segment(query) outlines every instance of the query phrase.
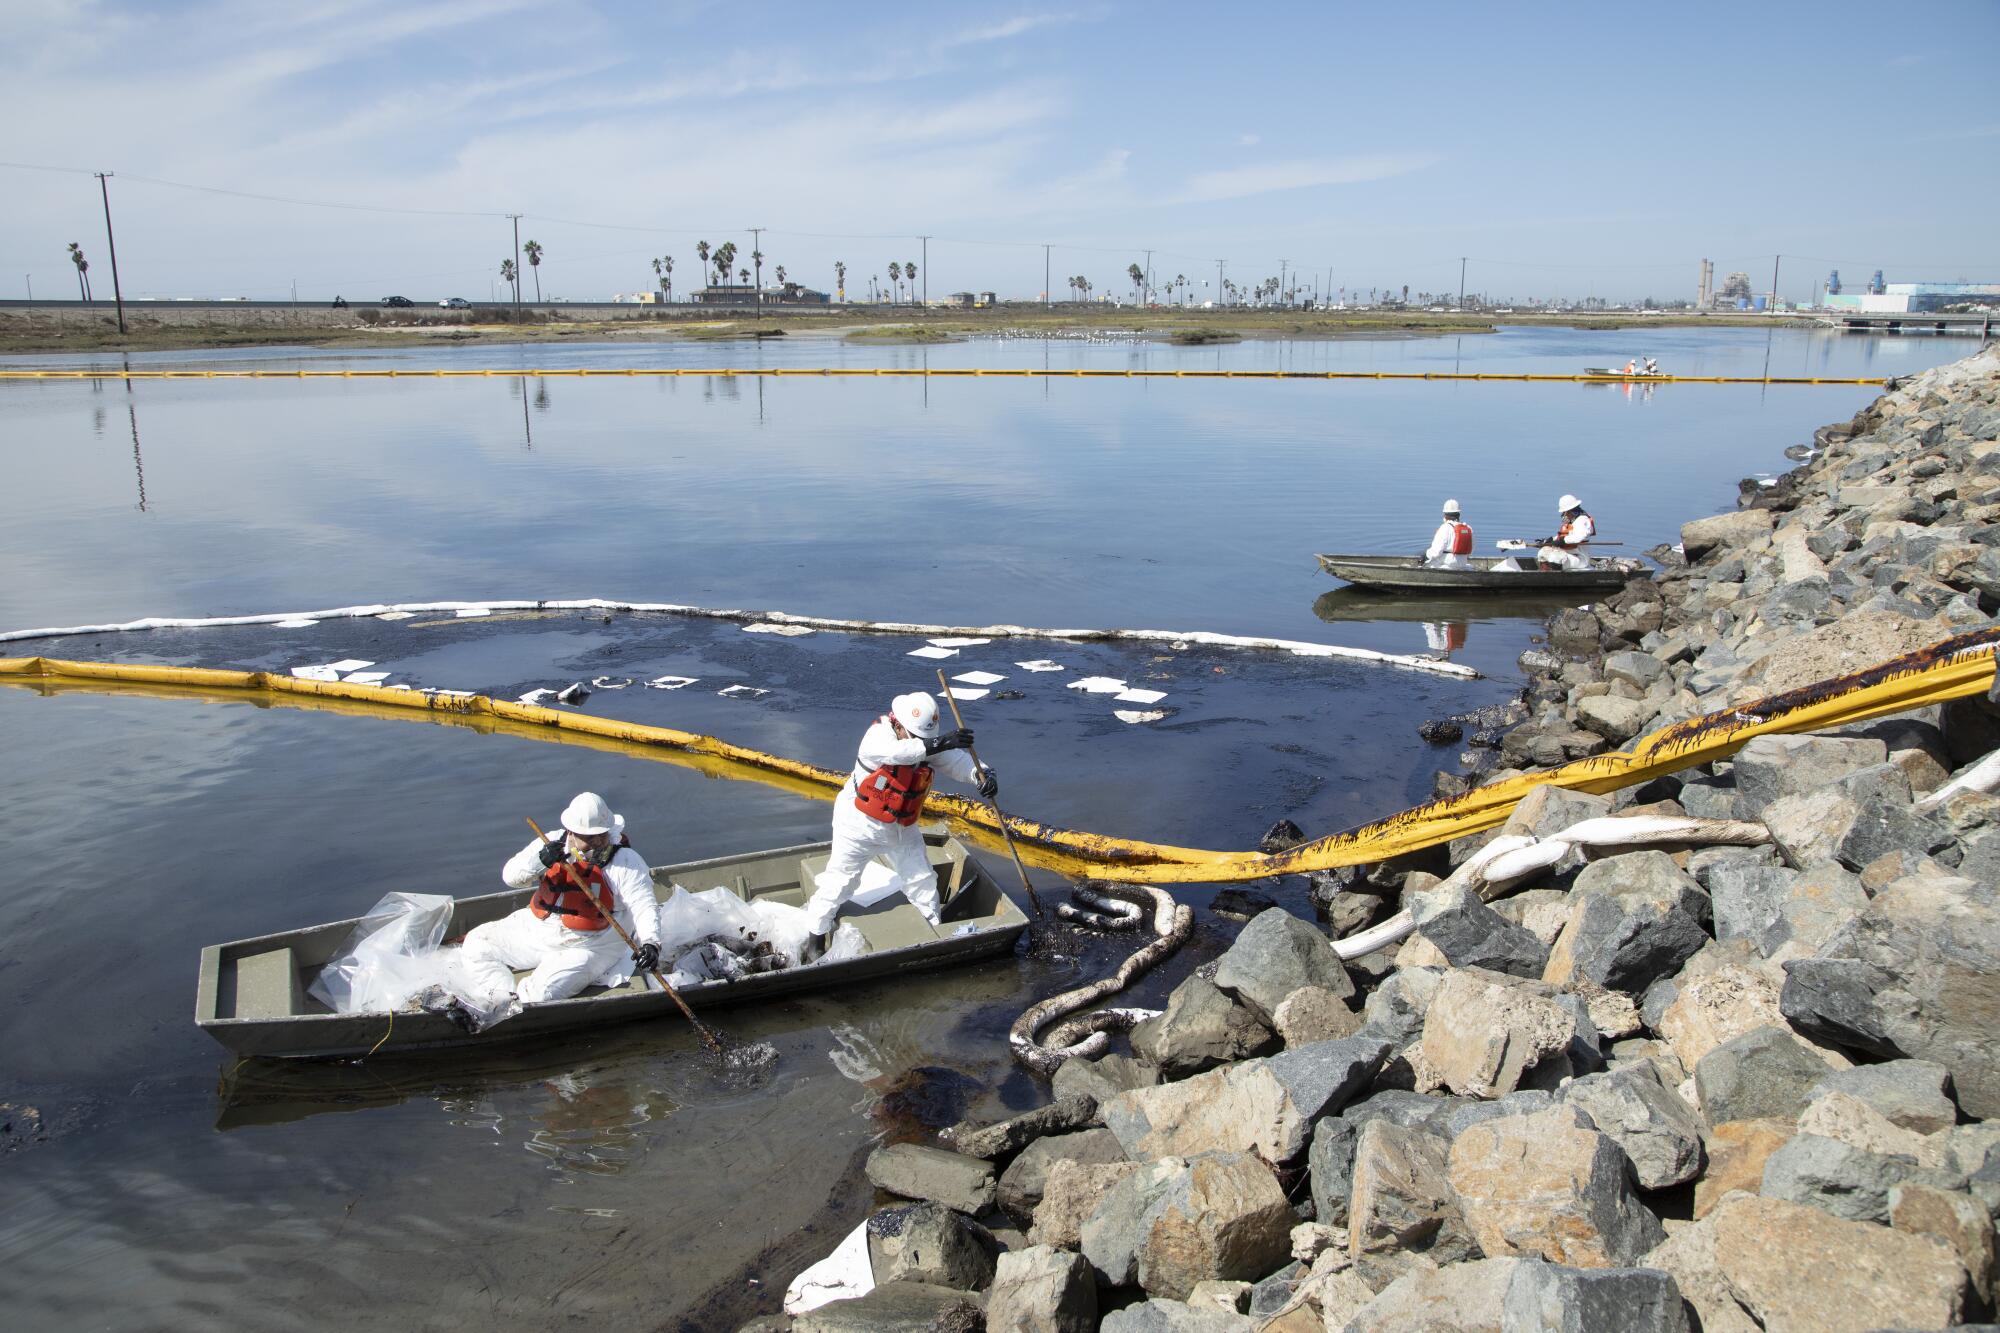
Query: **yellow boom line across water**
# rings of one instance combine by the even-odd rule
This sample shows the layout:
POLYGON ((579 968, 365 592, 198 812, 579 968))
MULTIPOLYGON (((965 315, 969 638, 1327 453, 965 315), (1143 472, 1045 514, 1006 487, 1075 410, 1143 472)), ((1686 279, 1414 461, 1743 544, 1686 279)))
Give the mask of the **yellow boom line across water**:
POLYGON ((1883 377, 1813 377, 1649 376, 1450 372, 966 368, 743 367, 739 368, 636 367, 632 368, 565 367, 504 369, 338 369, 134 370, 20 369, 0 370, 0 380, 66 380, 115 379, 136 380, 283 379, 563 377, 891 377, 965 378, 1191 379, 1290 380, 1309 381, 1368 380, 1596 383, 1600 384, 1885 385, 1883 377))
MULTIPOLYGON (((1545 785, 1602 794, 1731 755, 1756 736, 1819 731, 1987 692, 1994 685, 2000 627, 1966 633, 1859 671, 1665 727, 1620 750, 1506 780, 1275 853, 1209 851, 1110 837, 1008 815, 1007 825, 1026 860, 1066 875, 1158 884, 1236 882, 1380 861, 1497 827, 1528 792, 1545 785)), ((78 690, 270 704, 465 726, 481 731, 568 743, 680 764, 716 777, 753 780, 830 801, 847 774, 696 734, 469 695, 306 680, 272 673, 29 657, 0 659, 0 683, 54 693, 78 690)), ((991 808, 960 797, 933 792, 926 810, 986 846, 1001 846, 991 808)))

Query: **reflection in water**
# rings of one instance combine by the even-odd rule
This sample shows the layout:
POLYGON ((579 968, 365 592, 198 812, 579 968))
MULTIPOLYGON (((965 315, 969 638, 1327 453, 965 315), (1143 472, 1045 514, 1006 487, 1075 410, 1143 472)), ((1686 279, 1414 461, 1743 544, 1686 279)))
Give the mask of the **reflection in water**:
POLYGON ((1420 622, 1428 651, 1448 658, 1468 645, 1471 624, 1510 621, 1539 622, 1562 610, 1586 604, 1595 599, 1589 590, 1569 592, 1433 595, 1370 591, 1349 585, 1322 593, 1313 603, 1313 613, 1319 620, 1332 623, 1377 622, 1420 622))
POLYGON ((1464 648, 1467 639, 1468 621, 1450 621, 1424 622, 1425 637, 1429 648, 1449 661, 1453 651, 1464 648))
POLYGON ((532 452, 532 433, 529 414, 529 396, 527 390, 527 381, 524 376, 519 383, 519 394, 522 404, 524 443, 524 449, 532 452))
POLYGON ((130 423, 138 498, 136 507, 141 513, 148 510, 143 463, 138 429, 136 422, 136 408, 134 402, 128 401, 128 415, 130 423))

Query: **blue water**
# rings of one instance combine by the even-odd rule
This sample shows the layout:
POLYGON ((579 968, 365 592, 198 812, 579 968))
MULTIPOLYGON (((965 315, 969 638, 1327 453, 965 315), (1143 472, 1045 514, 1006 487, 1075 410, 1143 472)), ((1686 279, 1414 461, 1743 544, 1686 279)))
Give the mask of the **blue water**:
MULTIPOLYGON (((883 1081, 917 1065, 962 1070, 987 1115, 1035 1096, 999 1036, 1024 1001, 1109 964, 1123 943, 743 1013, 726 1026, 779 1044, 778 1073, 754 1094, 720 1094, 704 1080, 684 1030, 666 1023, 480 1058, 297 1071, 233 1066, 187 1018, 200 945, 359 913, 385 888, 488 892, 500 860, 580 787, 605 790, 656 863, 824 837, 823 803, 674 767, 468 730, 246 705, 0 689, 0 837, 30 879, 0 945, 0 1101, 38 1108, 48 1140, 0 1139, 0 1290, 29 1326, 149 1327, 237 1321, 253 1299, 269 1326, 458 1327, 541 1327, 561 1316, 734 1323, 857 1220, 856 1156, 885 1131, 883 1081)), ((1350 381, 502 378, 0 382, 0 449, 18 497, 0 534, 0 629, 442 599, 605 597, 877 619, 1220 631, 1425 653, 1426 625, 1330 600, 1313 552, 1420 550, 1446 495, 1460 500, 1481 541, 1545 534, 1568 490, 1633 554, 1732 504, 1739 477, 1783 469, 1782 449, 1868 402, 1873 388, 1350 381)), ((1455 658, 1488 674, 1483 682, 1259 653, 1007 641, 966 649, 947 670, 993 669, 1024 697, 968 706, 1009 808, 1060 824, 1189 845, 1242 849, 1280 815, 1322 833, 1403 807, 1457 759, 1416 739, 1419 720, 1506 697, 1536 623, 1498 610, 1457 620, 1455 658), (1166 691, 1166 719, 1132 727, 1059 682, 1091 671, 1166 691), (1069 677, 1020 673, 1016 660, 1061 659, 1069 677)), ((527 622, 369 622, 37 640, 4 651, 279 669, 351 655, 409 682, 511 694, 591 676, 697 675, 684 691, 599 691, 587 710, 699 731, 837 768, 890 693, 936 684, 912 640, 837 634, 771 639, 723 622, 562 616, 527 622), (716 693, 739 681, 769 692, 752 700, 716 693)), ((877 366, 1564 372, 1651 354, 1674 373, 1841 376, 1907 374, 1971 351, 1969 341, 1738 330, 1508 330, 1485 336, 1175 347, 1127 340, 983 340, 924 348, 851 346, 825 336, 739 343, 435 348, 333 355, 285 350, 133 357, 132 365, 317 367, 877 366)), ((1140 991, 1154 1001, 1234 930, 1204 910, 1195 943, 1140 991)), ((1298 883, 1259 886, 1303 910, 1298 883)))

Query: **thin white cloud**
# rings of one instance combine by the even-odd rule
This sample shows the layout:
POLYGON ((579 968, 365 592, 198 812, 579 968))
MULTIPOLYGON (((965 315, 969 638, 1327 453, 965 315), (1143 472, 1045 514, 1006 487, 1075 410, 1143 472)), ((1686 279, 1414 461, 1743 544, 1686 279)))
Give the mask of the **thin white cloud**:
POLYGON ((1009 39, 1039 28, 1069 24, 1079 20, 1080 15, 1066 12, 1021 15, 998 23, 964 30, 936 43, 939 50, 1009 39))
POLYGON ((1168 202, 1181 203, 1212 202, 1312 187, 1353 184, 1404 175, 1427 168, 1439 160, 1435 154, 1373 154, 1334 159, 1304 160, 1270 163, 1198 173, 1168 202))
POLYGON ((1261 142, 1261 136, 1254 133, 1245 133, 1239 137, 1238 142, 1239 146, 1255 146, 1261 142))

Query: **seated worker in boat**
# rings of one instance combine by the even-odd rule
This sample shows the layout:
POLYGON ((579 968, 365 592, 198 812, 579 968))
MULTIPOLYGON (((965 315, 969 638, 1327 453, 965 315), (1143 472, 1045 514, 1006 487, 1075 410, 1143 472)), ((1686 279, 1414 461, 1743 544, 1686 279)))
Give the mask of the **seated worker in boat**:
POLYGON ((1425 568, 1469 570, 1472 566, 1467 558, 1473 550, 1473 530, 1462 521, 1459 503, 1454 499, 1447 499, 1443 504, 1442 520, 1425 554, 1425 568))
POLYGON ((1649 357, 1645 358, 1640 372, 1647 375, 1653 375, 1658 374, 1658 364, 1656 358, 1649 357))
POLYGON ((1636 359, 1629 359, 1619 373, 1627 375, 1634 374, 1637 370, 1637 363, 1636 359))
POLYGON ((870 861, 882 862, 893 872, 899 889, 932 926, 939 924, 941 916, 936 877, 917 824, 935 770, 956 781, 975 784, 981 795, 991 798, 999 788, 992 768, 976 764, 967 752, 974 740, 965 728, 941 733, 938 703, 929 693, 913 692, 894 698, 890 713, 875 720, 862 736, 855 765, 836 799, 832 825, 832 845, 825 870, 815 877, 815 891, 806 906, 815 953, 825 949, 841 906, 853 898, 870 861))
POLYGON ((1566 494, 1559 498, 1559 509, 1563 521, 1555 536, 1545 540, 1537 553, 1541 569, 1581 571, 1593 568, 1589 559, 1579 548, 1595 537, 1594 521, 1575 496, 1566 494))
POLYGON ((578 794, 559 818, 563 834, 550 840, 535 839, 505 863, 501 877, 510 887, 535 890, 529 904, 498 921, 478 926, 466 935, 461 961, 466 982, 484 996, 497 998, 513 992, 524 1003, 566 999, 595 983, 622 985, 634 966, 648 970, 657 966, 659 954, 658 904, 649 867, 626 838, 624 822, 597 793, 578 794), (637 952, 630 952, 601 910, 608 903, 618 924, 638 942, 637 952), (565 868, 567 863, 590 890, 578 891, 565 868), (514 972, 523 968, 533 971, 516 985, 514 972))

